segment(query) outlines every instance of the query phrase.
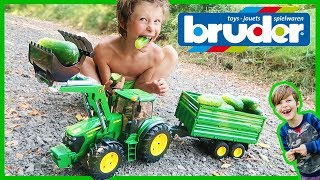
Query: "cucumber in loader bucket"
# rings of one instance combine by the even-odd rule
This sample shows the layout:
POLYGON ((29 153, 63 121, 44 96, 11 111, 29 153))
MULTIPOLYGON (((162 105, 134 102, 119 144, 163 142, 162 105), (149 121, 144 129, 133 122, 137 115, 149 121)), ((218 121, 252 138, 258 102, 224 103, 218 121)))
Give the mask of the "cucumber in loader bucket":
POLYGON ((111 177, 126 159, 129 163, 138 159, 148 162, 156 162, 165 154, 171 142, 171 136, 170 129, 161 117, 153 116, 153 103, 155 99, 153 95, 138 89, 130 89, 116 90, 113 98, 115 99, 110 106, 103 86, 92 79, 80 74, 80 68, 87 56, 94 57, 92 45, 86 38, 71 34, 63 31, 59 31, 66 41, 72 42, 77 46, 79 53, 78 60, 73 65, 65 66, 60 62, 53 50, 45 47, 33 42, 29 42, 29 61, 34 66, 35 75, 39 81, 47 84, 51 90, 62 92, 70 92, 81 93, 84 98, 84 107, 89 118, 66 127, 62 143, 50 149, 52 159, 56 163, 59 168, 69 168, 83 161, 88 162, 84 164, 88 170, 90 175, 95 179, 105 179, 111 177))

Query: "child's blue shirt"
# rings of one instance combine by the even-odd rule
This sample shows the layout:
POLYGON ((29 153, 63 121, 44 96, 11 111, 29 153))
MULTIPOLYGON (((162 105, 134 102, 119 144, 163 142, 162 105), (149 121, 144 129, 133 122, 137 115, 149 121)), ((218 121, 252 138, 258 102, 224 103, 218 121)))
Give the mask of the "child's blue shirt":
POLYGON ((285 150, 288 151, 295 148, 299 147, 301 144, 305 144, 307 149, 307 156, 296 155, 297 163, 297 168, 299 169, 302 176, 320 176, 320 135, 319 137, 320 131, 320 123, 318 119, 311 113, 307 113, 303 115, 302 121, 297 127, 291 128, 286 122, 280 129, 280 136, 285 150))

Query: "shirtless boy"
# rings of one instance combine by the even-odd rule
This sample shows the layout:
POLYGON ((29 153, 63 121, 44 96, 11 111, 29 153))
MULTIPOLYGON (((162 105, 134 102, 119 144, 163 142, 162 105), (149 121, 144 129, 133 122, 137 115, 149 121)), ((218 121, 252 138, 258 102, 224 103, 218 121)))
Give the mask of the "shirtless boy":
POLYGON ((104 85, 106 89, 110 89, 112 82, 110 79, 110 73, 117 73, 123 76, 122 80, 114 87, 119 88, 136 88, 141 89, 147 92, 163 95, 167 92, 169 88, 165 79, 174 69, 178 61, 178 56, 176 51, 170 44, 163 47, 158 46, 155 42, 160 33, 162 24, 165 20, 168 13, 168 0, 118 0, 117 5, 117 9, 118 29, 119 35, 110 35, 103 39, 94 49, 94 59, 88 58, 84 63, 81 69, 81 73, 94 79, 104 85), (135 40, 142 36, 150 38, 150 42, 139 50, 135 46, 135 40))

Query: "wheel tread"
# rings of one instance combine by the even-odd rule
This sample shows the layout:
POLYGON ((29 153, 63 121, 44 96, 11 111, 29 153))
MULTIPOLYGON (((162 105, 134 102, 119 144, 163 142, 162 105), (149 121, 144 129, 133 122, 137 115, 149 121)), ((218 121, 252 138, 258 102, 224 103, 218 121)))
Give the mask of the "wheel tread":
POLYGON ((125 158, 124 155, 124 151, 121 144, 117 142, 113 142, 105 143, 107 142, 102 142, 92 148, 88 154, 88 168, 92 177, 95 179, 104 179, 112 177, 117 171, 118 169, 122 164, 125 158), (119 163, 114 170, 109 173, 104 173, 100 171, 100 162, 103 157, 100 156, 103 155, 110 151, 116 151, 119 156, 119 163))
POLYGON ((155 162, 159 160, 164 155, 170 144, 171 140, 171 134, 169 129, 167 125, 162 123, 160 124, 158 124, 151 128, 141 139, 139 143, 138 150, 138 157, 143 160, 147 162, 155 162), (165 133, 168 137, 168 142, 167 146, 163 152, 158 156, 153 156, 149 153, 150 149, 149 148, 151 144, 150 144, 153 139, 159 132, 161 132, 165 133))

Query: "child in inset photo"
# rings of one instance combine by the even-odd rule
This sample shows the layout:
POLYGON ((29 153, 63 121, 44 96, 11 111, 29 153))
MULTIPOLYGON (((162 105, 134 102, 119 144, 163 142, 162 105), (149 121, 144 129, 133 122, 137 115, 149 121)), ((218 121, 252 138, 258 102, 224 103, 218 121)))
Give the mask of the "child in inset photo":
POLYGON ((104 85, 107 90, 113 82, 110 79, 111 72, 121 74, 123 78, 115 87, 119 89, 128 89, 135 88, 143 90, 150 93, 161 95, 165 95, 169 91, 169 86, 166 79, 175 68, 178 61, 178 55, 176 50, 170 45, 166 45, 161 47, 155 43, 160 34, 162 27, 169 13, 169 4, 168 0, 117 0, 117 6, 118 34, 111 34, 102 39, 94 49, 94 59, 87 58, 84 62, 81 68, 81 74, 85 75, 94 79, 104 85), (146 45, 137 49, 136 44, 136 40, 143 37, 149 41, 146 45))
POLYGON ((274 85, 271 89, 269 98, 270 104, 274 112, 283 122, 278 129, 278 137, 282 144, 285 151, 285 155, 286 159, 290 162, 296 161, 296 165, 300 173, 302 180, 320 180, 320 139, 319 135, 320 131, 320 121, 314 114, 310 112, 304 113, 300 111, 302 104, 300 93, 294 85, 288 82, 282 82, 274 85))

